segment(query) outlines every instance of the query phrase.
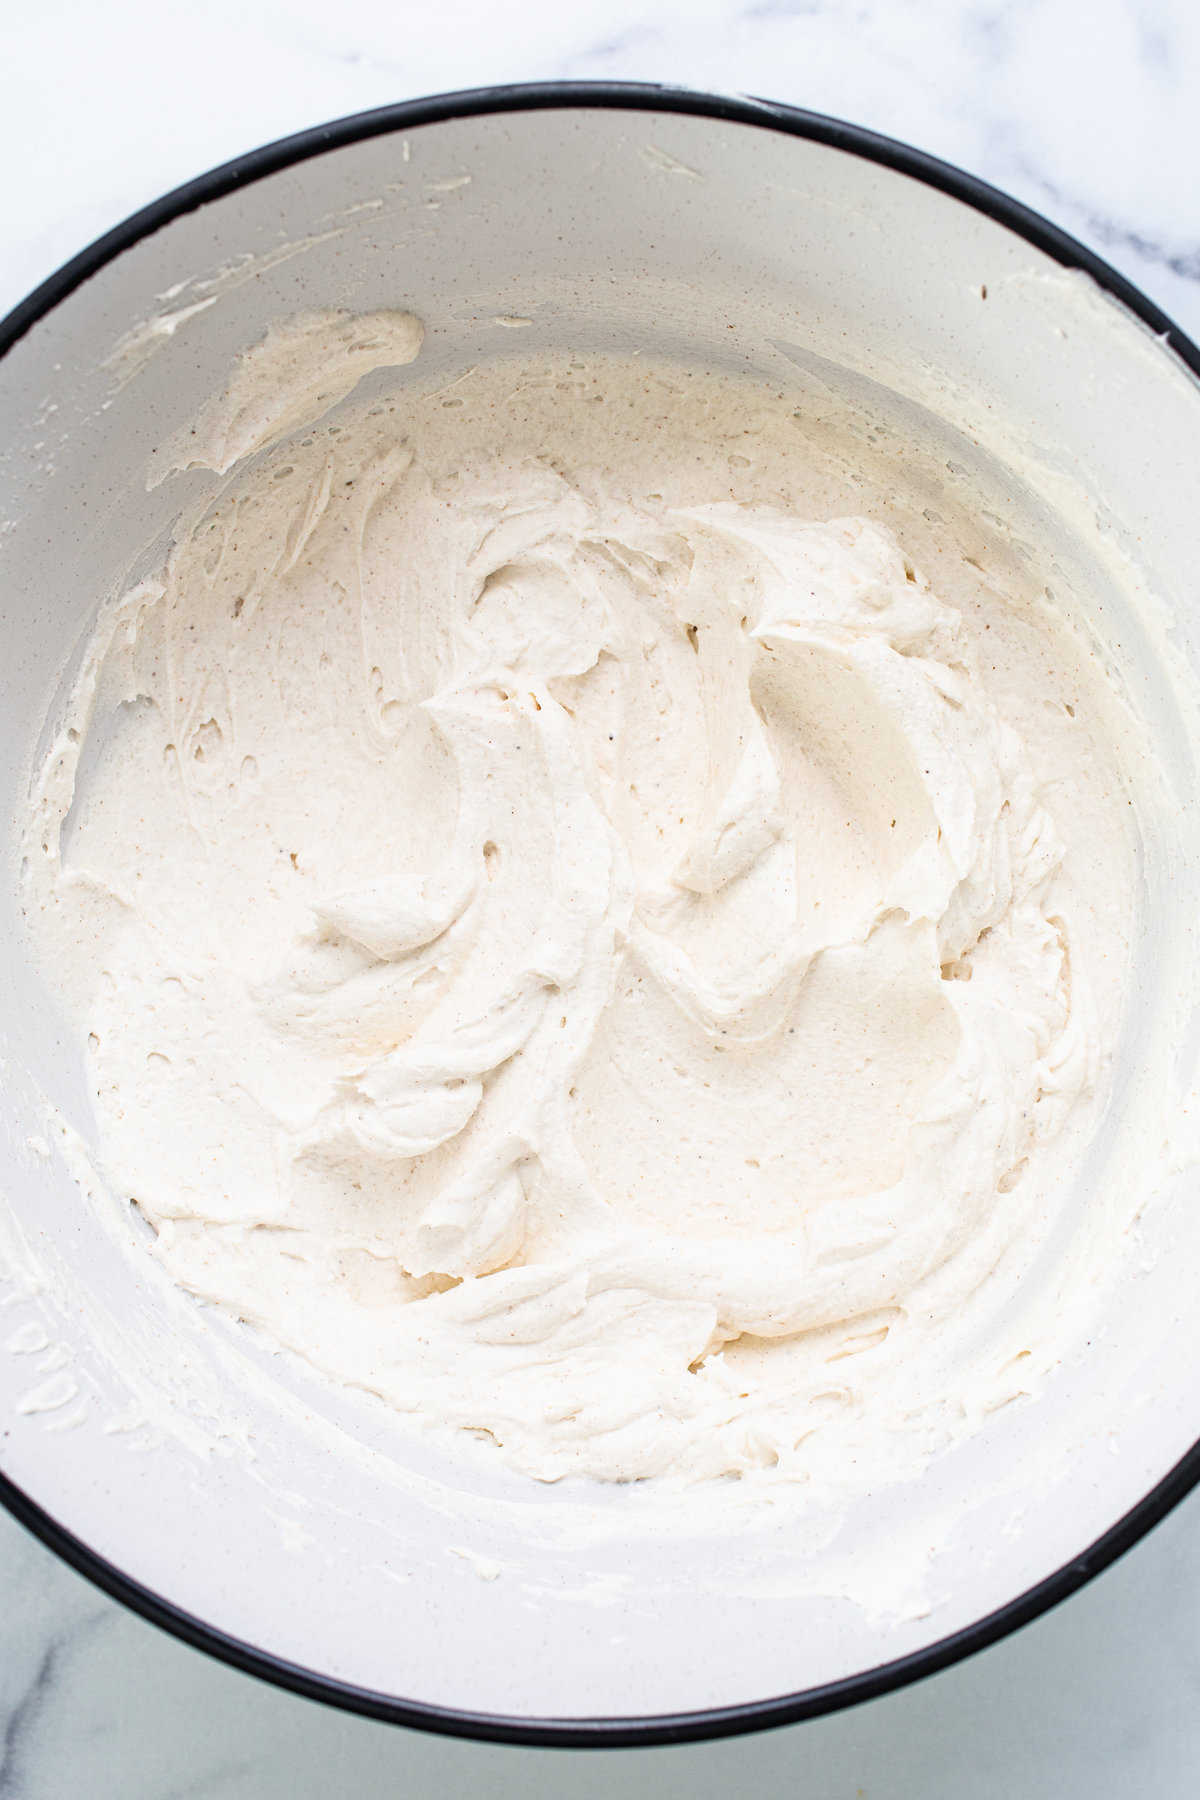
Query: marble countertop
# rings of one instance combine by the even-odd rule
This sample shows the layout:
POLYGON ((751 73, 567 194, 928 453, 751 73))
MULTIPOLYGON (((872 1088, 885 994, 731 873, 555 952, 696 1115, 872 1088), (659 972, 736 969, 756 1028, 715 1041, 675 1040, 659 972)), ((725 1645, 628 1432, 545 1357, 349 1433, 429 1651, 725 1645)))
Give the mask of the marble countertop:
MULTIPOLYGON (((211 0, 202 13, 149 0, 43 0, 6 17, 0 147, 7 178, 0 312, 94 236, 165 189, 253 145, 330 117, 425 93, 514 79, 645 79, 745 91, 833 113, 919 144, 1016 194, 1108 257, 1192 334, 1200 337, 1200 213, 1194 199, 1200 137, 1200 9, 1182 0, 842 0, 531 0, 512 10, 480 0, 362 0, 342 9, 307 0, 211 0)), ((191 1652, 105 1599, 0 1514, 0 1800, 293 1800, 360 1795, 594 1796, 621 1789, 666 1799, 768 1790, 818 1800, 1107 1800, 1153 1794, 1168 1800, 1200 1792, 1200 1493, 1106 1574, 1056 1611, 986 1653, 906 1691, 823 1721, 713 1745, 641 1752, 561 1753, 472 1746, 361 1721, 286 1695, 191 1652)))

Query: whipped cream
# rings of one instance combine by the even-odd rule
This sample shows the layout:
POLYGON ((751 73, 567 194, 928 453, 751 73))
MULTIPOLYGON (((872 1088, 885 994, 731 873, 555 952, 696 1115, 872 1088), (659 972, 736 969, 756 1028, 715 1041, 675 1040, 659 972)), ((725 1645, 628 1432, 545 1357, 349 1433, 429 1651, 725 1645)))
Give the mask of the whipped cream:
POLYGON ((1100 1111, 1121 1019, 1136 879, 1136 842, 1110 682, 1026 552, 943 478, 937 491, 905 444, 865 440, 859 423, 795 415, 784 396, 742 381, 617 360, 503 362, 439 389, 340 406, 364 373, 418 356, 416 320, 315 315, 271 333, 174 453, 174 466, 235 471, 218 503, 181 525, 163 571, 105 606, 38 786, 26 850, 28 916, 86 1037, 103 1169, 154 1226, 153 1251, 184 1286, 428 1426, 486 1434, 532 1476, 827 1476, 868 1487, 893 1461, 910 1467, 1051 1368, 1079 1321, 1032 1318, 1051 1240, 1100 1111))

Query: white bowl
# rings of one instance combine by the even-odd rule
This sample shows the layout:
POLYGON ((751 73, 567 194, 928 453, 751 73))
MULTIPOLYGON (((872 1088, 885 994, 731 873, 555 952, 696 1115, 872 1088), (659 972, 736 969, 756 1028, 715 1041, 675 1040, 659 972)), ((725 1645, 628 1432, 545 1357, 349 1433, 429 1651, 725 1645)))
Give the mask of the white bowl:
MULTIPOLYGON (((1065 1595, 1130 1544, 1200 1478, 1200 1311, 1192 1302, 1198 1230, 1187 1173, 1154 1212, 1152 1264, 1123 1280, 1105 1330, 1034 1405, 1007 1409, 911 1488, 858 1509, 835 1547, 803 1554, 787 1525, 705 1536, 683 1509, 665 1537, 629 1490, 541 1487, 483 1461, 469 1469, 405 1435, 387 1413, 266 1354, 161 1281, 149 1257, 127 1254, 123 1208, 81 1198, 89 1124, 79 1056, 23 951, 9 877, 0 883, 0 1067, 0 1499, 76 1568, 179 1636, 294 1690, 385 1718, 466 1735, 579 1744, 676 1740, 797 1719, 895 1687, 989 1642, 1065 1595), (916 1618, 838 1598, 847 1566, 888 1562, 892 1539, 935 1547, 937 1607, 916 1618), (797 1574, 826 1558, 825 1592, 797 1574), (260 1385, 245 1380, 247 1357, 274 1372, 260 1385), (1054 1468, 1035 1497, 1022 1471, 1054 1468)), ((1153 594, 1181 603, 1175 636, 1182 654, 1200 663, 1194 580, 1200 429, 1197 350, 1115 272, 1029 211, 943 164, 854 128, 782 107, 647 86, 501 88, 396 106, 304 133, 208 174, 129 220, 60 271, 1 325, 0 778, 6 856, 64 673, 103 595, 160 559, 180 502, 175 483, 146 488, 153 456, 274 318, 308 307, 407 307, 427 321, 421 376, 503 351, 497 317, 528 317, 520 349, 626 349, 751 370, 788 355, 798 395, 831 381, 902 409, 936 386, 943 428, 1004 462, 1043 446, 1046 531, 1067 534, 1061 500, 1072 484, 1092 496, 1095 523, 1071 541, 1165 753, 1182 738, 1142 614, 1111 572, 1113 550, 1131 555, 1153 594)), ((1150 919, 1140 965, 1152 1008, 1156 945, 1187 930, 1185 891, 1177 917, 1150 919)))

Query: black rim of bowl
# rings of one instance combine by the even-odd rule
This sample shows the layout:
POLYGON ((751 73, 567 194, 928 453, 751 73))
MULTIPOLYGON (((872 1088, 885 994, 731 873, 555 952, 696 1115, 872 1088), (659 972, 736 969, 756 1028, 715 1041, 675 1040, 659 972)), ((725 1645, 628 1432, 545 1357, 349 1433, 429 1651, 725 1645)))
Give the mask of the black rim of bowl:
MULTIPOLYGON (((0 1472, 0 1503, 59 1557, 109 1595, 185 1642, 283 1689, 382 1721, 464 1738, 567 1748, 640 1747, 721 1737, 810 1719, 894 1691, 984 1649, 1066 1598, 1133 1546, 1200 1482, 1200 1439, 1174 1467, 1105 1534, 1050 1576, 984 1618, 915 1652, 829 1684, 763 1700, 681 1714, 638 1717, 529 1718, 438 1707, 366 1690, 289 1662, 223 1632, 154 1593, 97 1554, 0 1472)), ((92 275, 132 246, 188 212, 283 169, 371 137, 470 116, 543 109, 582 108, 674 112, 749 125, 814 141, 907 175, 962 202, 1020 236, 1063 266, 1083 271, 1138 318, 1200 378, 1200 349, 1135 286, 1098 256, 1037 213, 980 180, 930 155, 857 126, 792 106, 651 84, 566 82, 495 86, 393 104, 299 132, 222 165, 145 206, 70 260, 0 322, 0 356, 92 275)))

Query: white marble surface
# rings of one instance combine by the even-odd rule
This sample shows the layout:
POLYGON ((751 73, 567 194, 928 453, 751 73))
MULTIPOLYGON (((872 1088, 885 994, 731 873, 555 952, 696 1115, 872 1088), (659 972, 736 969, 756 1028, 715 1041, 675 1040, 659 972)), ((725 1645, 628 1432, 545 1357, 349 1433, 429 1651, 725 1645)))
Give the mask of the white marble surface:
MULTIPOLYGON (((6 13, 0 62, 0 165, 5 171, 5 233, 0 245, 0 311, 92 237, 164 189, 254 144, 325 118, 423 93, 510 79, 637 78, 747 91, 832 112, 918 143, 1011 190, 1097 248, 1200 336, 1200 210, 1195 201, 1200 128, 1200 8, 1184 0, 644 0, 529 0, 517 10, 482 0, 392 0, 211 0, 201 12, 151 0, 41 0, 6 13)), ((763 1736, 677 1750, 572 1754, 481 1747, 412 1734, 337 1714, 255 1683, 175 1643, 106 1600, 0 1515, 0 1800, 292 1800, 359 1795, 566 1795, 737 1796, 754 1788, 817 1800, 1107 1800, 1200 1793, 1200 1495, 1096 1583, 1018 1636, 932 1680, 847 1714, 763 1736)))

